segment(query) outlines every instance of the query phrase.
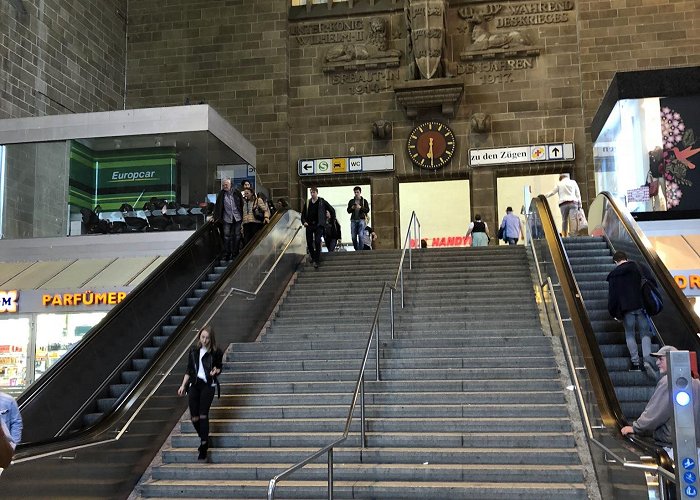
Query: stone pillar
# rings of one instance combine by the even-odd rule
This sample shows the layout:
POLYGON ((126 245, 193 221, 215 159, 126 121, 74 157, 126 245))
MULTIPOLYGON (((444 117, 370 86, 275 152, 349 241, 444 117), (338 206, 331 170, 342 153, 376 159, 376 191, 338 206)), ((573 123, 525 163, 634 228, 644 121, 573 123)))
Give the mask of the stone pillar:
POLYGON ((397 232, 397 227, 399 223, 398 182, 395 176, 389 176, 385 177, 379 177, 371 179, 371 191, 372 195, 370 211, 370 224, 377 236, 374 248, 379 249, 384 249, 399 248, 403 243, 401 233, 405 231, 405 228, 400 228, 397 232))
POLYGON ((471 210, 472 219, 475 214, 480 214, 488 226, 492 237, 492 243, 498 244, 495 237, 500 220, 497 212, 497 177, 494 168, 477 168, 471 170, 470 174, 471 210))

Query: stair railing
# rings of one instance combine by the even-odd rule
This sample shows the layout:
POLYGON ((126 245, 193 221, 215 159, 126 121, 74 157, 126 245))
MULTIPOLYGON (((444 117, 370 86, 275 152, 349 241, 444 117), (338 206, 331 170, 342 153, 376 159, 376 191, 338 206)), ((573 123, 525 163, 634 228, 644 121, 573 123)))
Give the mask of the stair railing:
POLYGON ((327 454, 327 483, 328 499, 333 500, 333 488, 334 482, 333 475, 334 449, 348 438, 358 398, 360 399, 360 440, 362 448, 367 447, 365 431, 365 400, 364 377, 371 346, 376 341, 375 356, 375 374, 377 382, 381 380, 379 364, 379 317, 382 305, 387 289, 390 291, 390 312, 391 338, 394 339, 394 304, 393 293, 400 285, 401 299, 401 309, 404 304, 403 268, 407 252, 409 269, 412 269, 412 234, 416 243, 420 245, 420 223, 414 210, 411 217, 405 237, 394 283, 384 282, 375 310, 373 321, 371 325, 362 361, 342 435, 337 439, 273 477, 268 483, 268 500, 274 500, 275 491, 280 481, 286 478, 296 471, 304 467, 320 456, 327 454))

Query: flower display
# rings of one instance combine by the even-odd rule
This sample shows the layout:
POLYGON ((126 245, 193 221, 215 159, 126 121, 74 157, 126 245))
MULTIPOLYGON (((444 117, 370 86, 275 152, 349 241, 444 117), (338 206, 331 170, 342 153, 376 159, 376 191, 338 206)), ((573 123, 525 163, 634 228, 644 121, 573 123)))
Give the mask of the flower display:
POLYGON ((694 148, 695 138, 693 130, 685 125, 681 114, 667 106, 660 109, 663 150, 660 163, 653 166, 654 170, 658 169, 654 176, 662 177, 665 184, 665 193, 668 209, 678 206, 683 193, 683 186, 692 187, 692 181, 687 178, 688 170, 695 169, 695 164, 691 162, 690 158, 700 151, 700 148, 694 148))

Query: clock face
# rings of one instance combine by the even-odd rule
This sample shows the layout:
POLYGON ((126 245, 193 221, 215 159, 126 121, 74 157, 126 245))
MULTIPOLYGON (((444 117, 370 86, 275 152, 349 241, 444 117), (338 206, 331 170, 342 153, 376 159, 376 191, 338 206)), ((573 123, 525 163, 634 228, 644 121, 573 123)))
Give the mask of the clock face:
POLYGON ((442 123, 434 121, 428 121, 419 125, 411 132, 407 141, 407 151, 412 162, 419 167, 431 170, 441 168, 450 162, 456 150, 456 140, 453 132, 448 126, 442 123))

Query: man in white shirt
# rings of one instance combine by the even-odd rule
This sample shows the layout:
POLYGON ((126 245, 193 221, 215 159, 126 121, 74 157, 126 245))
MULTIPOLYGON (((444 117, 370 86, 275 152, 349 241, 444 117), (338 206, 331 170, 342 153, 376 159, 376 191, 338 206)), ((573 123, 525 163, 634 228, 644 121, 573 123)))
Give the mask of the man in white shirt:
POLYGON ((563 173, 559 177, 559 181, 552 191, 546 194, 547 199, 557 193, 559 198, 559 207, 561 212, 562 222, 562 236, 566 237, 568 234, 569 226, 568 222, 571 211, 578 210, 581 206, 581 196, 578 184, 574 180, 570 179, 569 174, 563 173))

